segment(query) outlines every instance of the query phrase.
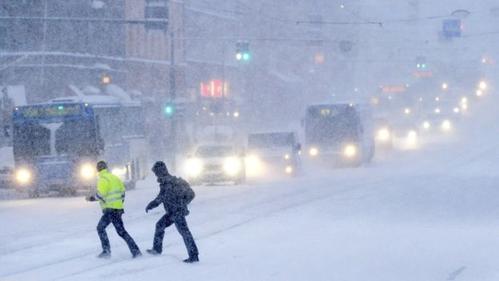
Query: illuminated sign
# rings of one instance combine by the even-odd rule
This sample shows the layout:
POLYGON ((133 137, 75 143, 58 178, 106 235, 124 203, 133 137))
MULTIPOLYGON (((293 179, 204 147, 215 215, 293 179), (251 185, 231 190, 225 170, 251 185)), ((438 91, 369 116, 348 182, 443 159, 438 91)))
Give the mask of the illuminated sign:
POLYGON ((41 105, 20 107, 18 110, 23 117, 30 118, 43 118, 58 117, 73 116, 82 114, 82 110, 81 105, 77 104, 60 104, 58 105, 41 105))
POLYGON ((433 73, 430 71, 416 71, 414 74, 415 77, 420 78, 429 78, 433 76, 433 73))
POLYGON ((381 86, 381 91, 384 93, 388 94, 401 93, 406 92, 407 88, 405 85, 384 85, 386 86, 381 86))
POLYGON ((311 114, 311 116, 318 117, 333 117, 339 114, 339 111, 340 109, 333 106, 325 107, 327 106, 316 106, 318 107, 313 107, 309 109, 309 114, 311 114))
POLYGON ((226 97, 228 94, 228 83, 221 80, 212 80, 208 82, 204 82, 200 83, 200 93, 202 97, 211 98, 219 98, 226 97))

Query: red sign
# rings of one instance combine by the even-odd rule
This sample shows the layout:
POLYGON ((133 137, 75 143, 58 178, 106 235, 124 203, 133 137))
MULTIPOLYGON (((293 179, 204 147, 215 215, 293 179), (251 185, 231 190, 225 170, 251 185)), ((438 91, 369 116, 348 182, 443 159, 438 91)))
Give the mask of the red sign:
POLYGON ((429 78, 433 76, 433 73, 430 71, 416 71, 414 74, 415 77, 422 78, 429 78))
POLYGON ((221 80, 212 80, 208 82, 201 82, 200 85, 200 93, 202 97, 213 98, 221 98, 225 96, 227 96, 227 83, 225 83, 221 80))
POLYGON ((381 87, 382 92, 387 94, 402 93, 406 91, 407 89, 408 88, 404 85, 386 85, 381 87))

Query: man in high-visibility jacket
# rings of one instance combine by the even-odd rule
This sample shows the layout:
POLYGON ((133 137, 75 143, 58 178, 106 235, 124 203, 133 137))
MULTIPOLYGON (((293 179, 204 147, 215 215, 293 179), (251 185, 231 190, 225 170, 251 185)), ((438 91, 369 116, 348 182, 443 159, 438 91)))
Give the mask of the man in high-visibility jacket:
POLYGON ((109 172, 106 162, 100 160, 97 164, 98 177, 97 190, 96 194, 87 198, 88 201, 96 201, 98 200, 103 211, 103 214, 97 226, 97 230, 102 246, 103 252, 97 256, 100 258, 109 258, 111 255, 110 243, 105 228, 111 223, 113 224, 119 236, 125 240, 132 254, 133 258, 140 256, 141 253, 137 245, 125 229, 122 219, 124 208, 125 188, 123 182, 116 176, 109 172))

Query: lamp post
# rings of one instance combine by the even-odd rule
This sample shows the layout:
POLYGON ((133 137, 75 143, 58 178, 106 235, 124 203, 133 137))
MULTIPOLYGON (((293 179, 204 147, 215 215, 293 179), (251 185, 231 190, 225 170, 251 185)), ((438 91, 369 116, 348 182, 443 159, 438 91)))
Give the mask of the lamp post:
MULTIPOLYGON (((169 32, 170 46, 170 60, 169 83, 169 93, 170 91, 169 100, 170 104, 175 104, 176 100, 176 84, 175 77, 176 79, 175 58, 175 45, 174 43, 175 35, 173 31, 169 32)), ((171 119, 171 137, 172 141, 171 145, 172 153, 171 160, 172 158, 172 169, 175 170, 176 168, 177 141, 177 117, 173 116, 171 119)))

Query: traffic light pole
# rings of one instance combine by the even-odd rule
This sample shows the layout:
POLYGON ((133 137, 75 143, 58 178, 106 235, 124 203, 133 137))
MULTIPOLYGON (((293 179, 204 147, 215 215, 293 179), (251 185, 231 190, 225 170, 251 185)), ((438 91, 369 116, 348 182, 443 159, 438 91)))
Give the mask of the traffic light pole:
MULTIPOLYGON (((171 104, 175 104, 176 98, 176 86, 175 75, 176 77, 175 68, 175 47, 174 40, 175 36, 173 30, 170 33, 170 61, 169 82, 169 86, 170 95, 169 99, 171 104)), ((172 140, 171 147, 172 153, 171 157, 172 161, 171 165, 174 172, 176 168, 177 141, 177 120, 176 116, 172 116, 171 121, 171 142, 172 140)))

